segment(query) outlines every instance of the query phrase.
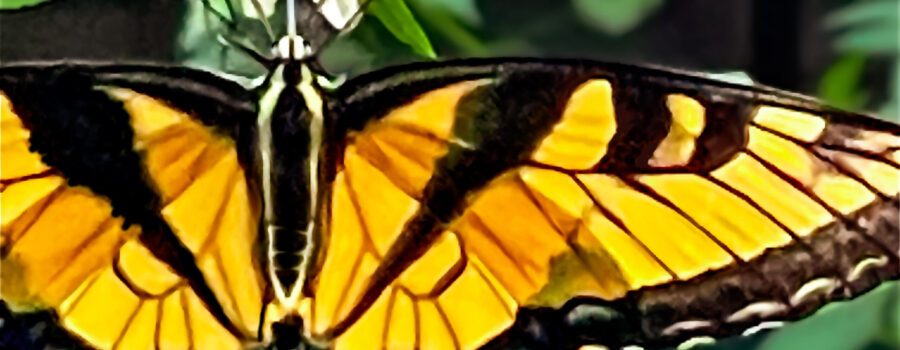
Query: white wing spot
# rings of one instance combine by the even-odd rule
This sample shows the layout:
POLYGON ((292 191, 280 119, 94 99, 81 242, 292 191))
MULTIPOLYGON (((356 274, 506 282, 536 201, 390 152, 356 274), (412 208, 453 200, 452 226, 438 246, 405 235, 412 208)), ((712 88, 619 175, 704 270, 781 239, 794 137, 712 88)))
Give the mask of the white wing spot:
POLYGON ((661 333, 665 336, 672 336, 677 335, 684 331, 691 331, 699 329, 712 327, 712 322, 705 320, 691 320, 685 321, 677 322, 665 328, 661 333))
POLYGON ((763 322, 753 327, 746 329, 742 334, 742 336, 750 336, 757 333, 761 331, 779 328, 785 325, 785 323, 781 321, 770 321, 768 322, 763 322))
POLYGON ((853 281, 861 277, 864 272, 870 269, 885 266, 888 262, 888 257, 882 255, 878 257, 867 257, 862 259, 856 264, 848 275, 848 281, 853 281))
POLYGON ((748 321, 756 317, 763 319, 785 312, 788 308, 788 306, 782 303, 774 301, 760 301, 752 303, 733 313, 726 318, 726 322, 731 323, 748 321))
POLYGON ((709 336, 701 336, 699 337, 693 337, 687 340, 680 344, 675 348, 678 350, 684 350, 691 349, 699 345, 710 345, 716 343, 715 339, 709 336))
POLYGON ((827 278, 823 277, 821 278, 817 278, 807 282, 802 286, 791 296, 790 301, 791 305, 798 305, 812 297, 819 295, 827 295, 834 291, 837 286, 837 281, 833 278, 827 278))

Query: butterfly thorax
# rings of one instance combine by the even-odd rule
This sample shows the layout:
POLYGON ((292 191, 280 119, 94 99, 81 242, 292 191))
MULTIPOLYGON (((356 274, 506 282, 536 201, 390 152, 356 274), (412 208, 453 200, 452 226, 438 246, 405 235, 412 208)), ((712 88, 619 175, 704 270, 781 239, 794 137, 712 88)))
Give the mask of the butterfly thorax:
POLYGON ((257 119, 259 172, 263 198, 264 216, 261 226, 267 240, 267 267, 276 297, 281 304, 289 307, 296 303, 300 293, 304 272, 312 250, 311 238, 315 228, 317 207, 320 195, 318 181, 320 154, 324 137, 323 102, 320 92, 314 83, 314 73, 304 61, 289 60, 276 68, 262 89, 259 114, 257 119))

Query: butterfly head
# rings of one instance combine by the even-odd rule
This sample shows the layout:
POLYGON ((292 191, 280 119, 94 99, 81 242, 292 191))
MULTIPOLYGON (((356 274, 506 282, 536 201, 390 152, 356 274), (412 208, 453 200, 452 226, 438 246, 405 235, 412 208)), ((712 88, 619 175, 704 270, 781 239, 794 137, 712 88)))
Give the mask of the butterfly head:
POLYGON ((314 56, 314 51, 309 42, 299 35, 293 34, 295 35, 287 35, 278 40, 276 44, 272 46, 272 53, 276 60, 285 62, 296 61, 301 61, 314 56))

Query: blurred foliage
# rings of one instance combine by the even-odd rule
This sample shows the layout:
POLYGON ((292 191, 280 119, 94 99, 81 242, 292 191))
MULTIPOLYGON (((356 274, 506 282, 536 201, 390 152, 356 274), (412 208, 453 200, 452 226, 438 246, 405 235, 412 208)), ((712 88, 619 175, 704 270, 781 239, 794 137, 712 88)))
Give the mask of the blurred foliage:
POLYGON ((608 34, 615 35, 620 35, 633 29, 639 25, 644 19, 655 11, 663 4, 664 0, 632 0, 628 1, 616 0, 609 1, 599 0, 573 0, 573 4, 577 13, 584 22, 590 26, 608 34))
POLYGON ((12 10, 32 6, 48 1, 50 0, 0 0, 0 10, 12 10))
POLYGON ((883 284, 863 295, 849 301, 833 302, 825 306, 809 317, 774 330, 765 331, 749 336, 738 336, 720 340, 712 345, 695 346, 693 350, 788 350, 805 349, 828 350, 883 350, 900 349, 900 281, 890 281, 883 284))
POLYGON ((887 86, 881 88, 888 93, 886 100, 881 106, 874 107, 881 116, 900 122, 900 3, 896 0, 863 0, 849 2, 846 6, 835 11, 825 21, 825 27, 837 34, 834 39, 833 46, 839 57, 823 76, 819 86, 819 96, 838 107, 858 110, 870 105, 871 94, 864 86, 863 82, 867 65, 874 59, 885 59, 890 61, 892 74, 887 80, 887 86))
MULTIPOLYGON (((568 17, 560 17, 557 11, 545 11, 544 18, 536 18, 504 35, 488 34, 484 27, 492 20, 482 14, 477 0, 401 0, 374 0, 365 16, 354 30, 333 40, 320 55, 321 61, 330 72, 354 75, 391 65, 435 57, 454 57, 517 55, 540 55, 543 51, 526 37, 536 32, 547 31, 559 23, 568 23, 568 17)), ((833 0, 845 5, 827 17, 822 29, 835 34, 832 43, 835 59, 822 75, 818 87, 820 97, 838 107, 854 110, 877 109, 879 114, 898 121, 898 96, 900 89, 899 24, 900 3, 896 0, 833 0), (875 63, 886 60, 893 66, 887 87, 871 86, 870 72, 875 63)), ((900 349, 900 281, 887 282, 874 290, 851 301, 831 303, 809 317, 776 330, 718 340, 714 345, 696 345, 695 349, 791 350, 796 349, 873 350, 900 349)), ((563 9, 596 35, 607 37, 625 36, 639 28, 644 21, 655 16, 664 16, 659 11, 665 0, 571 0, 546 6, 563 9)), ((261 69, 245 56, 224 51, 216 40, 216 30, 222 30, 221 24, 195 5, 190 10, 178 44, 185 62, 253 77, 265 73, 261 69)), ((734 72, 710 77, 744 84, 753 82, 746 73, 734 72)), ((258 35, 246 39, 258 45, 268 42, 257 22, 258 35)), ((283 23, 277 8, 270 18, 273 27, 280 29, 283 23)), ((243 20, 259 22, 243 14, 243 20)))
MULTIPOLYGON (((266 74, 266 69, 247 55, 225 44, 225 35, 231 40, 266 55, 270 54, 274 41, 268 34, 254 7, 247 0, 209 0, 208 7, 201 1, 189 1, 183 26, 177 39, 175 54, 178 61, 190 66, 224 72, 246 78, 254 78, 266 74), (233 4, 232 9, 228 5, 228 1, 233 4)), ((366 10, 369 16, 364 16, 359 27, 351 31, 353 39, 349 42, 338 39, 330 45, 339 51, 330 55, 322 54, 337 61, 336 72, 343 72, 357 68, 369 68, 367 62, 375 56, 365 52, 403 52, 404 56, 422 57, 432 59, 437 57, 427 36, 403 0, 376 0, 369 3, 366 10), (342 57, 353 58, 355 62, 342 65, 342 57), (372 31, 381 29, 378 33, 372 31)), ((265 18, 271 27, 276 39, 286 34, 285 17, 286 6, 284 0, 275 3, 271 1, 260 1, 264 8, 265 18)))

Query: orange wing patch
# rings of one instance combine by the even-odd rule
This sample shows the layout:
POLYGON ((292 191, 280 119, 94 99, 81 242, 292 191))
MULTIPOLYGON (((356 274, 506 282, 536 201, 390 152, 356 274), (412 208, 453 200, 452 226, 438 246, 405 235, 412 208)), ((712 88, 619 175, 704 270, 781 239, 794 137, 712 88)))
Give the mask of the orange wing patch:
POLYGON ((434 163, 448 151, 455 109, 460 97, 482 82, 462 82, 429 92, 353 134, 332 188, 330 237, 322 268, 318 271, 311 308, 304 315, 314 337, 334 336, 335 347, 430 348, 466 349, 478 347, 511 325, 520 307, 557 307, 580 295, 615 301, 631 291, 695 277, 706 272, 753 260, 768 250, 781 247, 867 205, 886 193, 896 194, 896 166, 889 160, 897 150, 892 139, 871 133, 858 136, 860 144, 888 155, 882 160, 847 151, 812 148, 827 132, 824 118, 779 107, 761 107, 748 127, 749 145, 719 167, 702 174, 686 173, 706 124, 704 105, 684 95, 668 95, 666 103, 672 115, 672 126, 648 162, 653 173, 599 173, 594 170, 617 131, 612 88, 607 80, 593 79, 574 89, 558 124, 537 145, 528 162, 505 172, 468 198, 465 211, 441 230, 440 238, 390 284, 343 334, 330 334, 334 326, 344 320, 371 285, 370 279, 410 218, 419 210, 423 190, 434 172, 434 163))
MULTIPOLYGON (((63 178, 39 161, 40 155, 28 151, 29 132, 12 110, 6 95, 0 95, 3 109, 3 159, 21 159, 11 163, 4 161, 2 177, 3 299, 16 308, 54 308, 64 326, 97 348, 198 347, 241 348, 242 341, 226 330, 211 314, 184 279, 155 257, 137 238, 141 230, 136 224, 122 230, 123 219, 111 216, 112 208, 108 200, 83 187, 67 186, 63 178)), ((255 207, 246 188, 233 146, 178 112, 151 98, 125 90, 111 89, 111 95, 123 101, 135 127, 135 148, 144 154, 151 179, 167 204, 162 212, 181 240, 198 254, 198 262, 229 317, 250 337, 255 334, 261 302, 261 278, 255 268, 247 269, 246 261, 252 261, 250 250, 255 239, 255 207), (194 215, 187 223, 175 204, 180 200, 194 201, 197 195, 205 195, 206 205, 191 208, 194 215), (210 174, 215 165, 226 174, 227 181, 210 174), (225 192, 225 197, 210 201, 209 193, 215 191, 225 192), (195 209, 213 207, 216 215, 209 215, 195 209)))
MULTIPOLYGON (((455 84, 424 94, 406 106, 398 108, 353 137, 344 154, 343 169, 338 172, 332 187, 331 235, 315 289, 316 293, 309 311, 304 315, 314 337, 326 333, 346 316, 366 289, 370 277, 380 263, 383 256, 402 230, 404 224, 418 209, 422 190, 431 176, 435 160, 443 156, 450 141, 456 106, 460 98, 487 81, 469 81, 455 84)), ((516 303, 478 258, 466 252, 459 234, 448 231, 415 263, 399 276, 352 326, 334 340, 337 348, 381 347, 400 348, 427 345, 431 348, 472 348, 482 344, 513 322, 516 303), (473 318, 458 306, 467 303, 494 310, 491 317, 473 318), (472 328, 473 322, 481 324, 472 328)))
POLYGON ((178 237, 191 251, 204 276, 226 312, 248 336, 254 336, 258 326, 262 300, 264 277, 258 268, 246 263, 257 261, 252 250, 256 242, 259 207, 256 197, 250 194, 243 169, 238 162, 236 149, 230 139, 217 135, 210 129, 194 121, 190 116, 148 96, 116 88, 111 94, 123 102, 124 107, 132 117, 132 125, 135 131, 135 149, 142 154, 151 179, 161 193, 163 201, 161 213, 178 237))

